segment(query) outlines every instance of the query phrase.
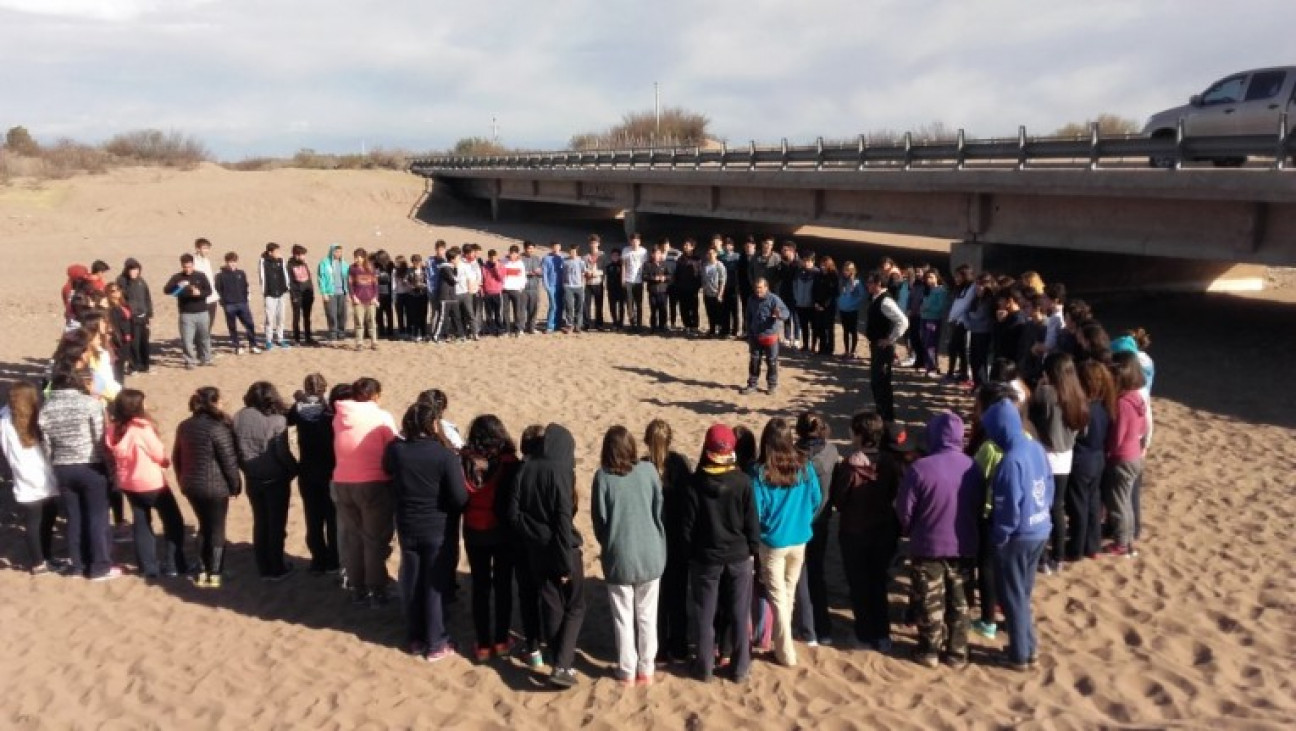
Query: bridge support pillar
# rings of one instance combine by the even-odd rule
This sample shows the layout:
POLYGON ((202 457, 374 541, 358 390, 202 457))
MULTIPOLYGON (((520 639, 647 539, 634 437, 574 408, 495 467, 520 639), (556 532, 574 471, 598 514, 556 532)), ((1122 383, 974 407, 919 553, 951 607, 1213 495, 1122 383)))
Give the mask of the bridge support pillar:
POLYGON ((992 245, 983 243, 965 241, 952 243, 950 247, 950 270, 954 270, 965 264, 971 267, 974 273, 980 273, 986 270, 986 266, 990 257, 992 245))
POLYGON ((497 222, 501 219, 502 202, 499 196, 492 196, 490 199, 490 210, 491 220, 497 222))

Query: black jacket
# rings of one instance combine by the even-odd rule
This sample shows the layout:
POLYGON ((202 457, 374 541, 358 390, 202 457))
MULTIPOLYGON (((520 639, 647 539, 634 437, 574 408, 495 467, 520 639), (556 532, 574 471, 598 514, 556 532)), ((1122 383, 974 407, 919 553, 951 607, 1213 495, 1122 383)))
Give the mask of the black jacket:
POLYGON ((245 272, 241 269, 231 269, 223 267, 215 273, 215 290, 219 297, 222 305, 249 304, 249 283, 245 272))
POLYGON ((688 559, 704 565, 715 565, 736 563, 756 554, 759 546, 760 528, 750 478, 738 468, 719 473, 712 473, 700 468, 692 474, 685 494, 681 530, 686 542, 688 559))
POLYGON ((685 556, 685 533, 683 529, 683 518, 693 471, 688 459, 678 452, 672 451, 667 454, 663 467, 661 478, 663 496, 662 519, 666 534, 669 558, 673 564, 677 557, 685 556))
POLYGON ((333 410, 320 399, 308 397, 304 400, 294 403, 287 415, 287 423, 297 429, 298 447, 300 453, 299 472, 305 480, 330 480, 336 463, 334 448, 334 435, 332 426, 333 410))
POLYGON ((681 293, 695 293, 702 288, 702 279, 703 261, 695 255, 683 255, 677 260, 673 282, 674 290, 681 293))
POLYGON ((172 463, 182 491, 186 495, 210 499, 235 496, 241 493, 242 485, 233 431, 229 425, 199 412, 178 425, 172 456, 172 463))
POLYGON ((660 262, 647 261, 644 265, 642 270, 643 280, 651 294, 665 294, 671 290, 671 277, 664 261, 660 262))
POLYGON ((383 456, 383 468, 392 478, 392 489, 395 500, 395 523, 402 542, 421 542, 444 543, 447 538, 447 527, 450 517, 461 512, 468 499, 461 462, 452 450, 431 437, 407 441, 399 438, 388 445, 383 456))
POLYGON ((132 319, 138 322, 150 320, 154 312, 150 289, 142 276, 132 280, 125 272, 133 268, 142 270, 138 261, 129 257, 124 263, 122 275, 118 277, 117 282, 123 293, 124 300, 131 311, 132 319))
POLYGON ((574 439, 566 427, 550 423, 546 428, 543 446, 539 455, 529 458, 518 471, 516 483, 508 494, 509 502, 505 509, 506 520, 526 545, 532 570, 542 579, 571 575, 573 561, 580 561, 577 551, 583 542, 573 524, 575 509, 574 439))
POLYGON ((204 273, 195 270, 192 274, 186 275, 182 272, 173 275, 168 281, 164 288, 165 293, 176 297, 179 312, 190 314, 207 313, 207 298, 213 293, 212 284, 204 273), (190 290, 190 287, 198 289, 196 293, 190 290))

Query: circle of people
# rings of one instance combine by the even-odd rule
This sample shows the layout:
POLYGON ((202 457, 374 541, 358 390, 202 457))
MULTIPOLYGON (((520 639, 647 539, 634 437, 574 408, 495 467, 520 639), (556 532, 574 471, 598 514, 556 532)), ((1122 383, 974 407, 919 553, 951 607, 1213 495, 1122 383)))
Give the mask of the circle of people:
MULTIPOLYGON (((753 269, 750 239, 741 262, 754 291, 744 316, 754 366, 782 343, 833 353, 817 303, 831 290, 845 328, 843 358, 855 357, 858 310, 866 306, 875 407, 851 417, 849 453, 840 455, 823 414, 771 418, 757 435, 742 425, 714 424, 704 435, 694 464, 678 451, 669 423, 654 419, 638 441, 624 425, 606 431, 588 502, 610 605, 618 658, 614 676, 625 686, 651 684, 657 664, 691 662, 698 678, 709 683, 719 670, 740 684, 750 676, 753 647, 785 666, 797 665, 796 638, 812 647, 835 641, 825 570, 833 514, 853 619, 850 635, 859 648, 894 652, 887 589, 903 545, 911 578, 905 622, 917 626, 916 663, 968 665, 970 632, 994 641, 1001 626, 1009 640, 997 662, 1014 671, 1031 671, 1039 660, 1030 600, 1036 576, 1060 574, 1067 563, 1104 555, 1135 558, 1144 460, 1151 436, 1149 337, 1141 329, 1112 340, 1086 304, 1030 272, 1015 280, 958 268, 948 289, 934 268, 901 269, 888 259, 867 276, 853 308, 847 294, 861 288, 852 263, 837 274, 830 259, 764 252, 764 269, 753 269), (918 437, 896 422, 887 390, 895 366, 939 377, 938 345, 943 328, 949 332, 946 384, 975 391, 970 432, 954 412, 937 413, 918 437), (774 307, 776 332, 756 331, 750 318, 790 278, 799 322, 774 307)), ((45 383, 13 382, 0 417, 0 440, 24 517, 31 573, 111 580, 125 574, 110 556, 113 539, 133 539, 139 572, 149 581, 188 576, 200 588, 223 586, 228 505, 246 489, 253 515, 253 553, 261 579, 277 583, 296 573, 284 550, 292 480, 298 481, 311 574, 339 574, 357 607, 390 603, 387 563, 394 534, 400 551, 399 586, 410 654, 433 663, 459 652, 446 627, 461 542, 470 566, 475 660, 516 656, 561 689, 578 683, 573 661, 587 602, 572 433, 562 424, 528 425, 516 440, 496 415, 477 415, 464 435, 446 419, 447 394, 428 389, 396 419, 382 407, 382 385, 372 377, 334 386, 312 373, 288 405, 269 381, 252 383, 232 417, 217 387, 197 388, 169 453, 140 390, 120 387, 127 373, 148 372, 147 336, 137 359, 137 305, 140 265, 132 258, 116 283, 103 282, 104 264, 71 268, 63 296, 69 322, 45 383), (197 520, 198 562, 186 555, 184 518, 166 475, 171 469, 197 520), (60 512, 66 520, 66 560, 53 557, 53 530, 60 512), (512 628, 515 595, 522 623, 520 638, 512 628), (151 522, 155 512, 163 528, 161 550, 151 522), (296 428, 298 456, 290 448, 288 428, 296 428)), ((177 294, 181 315, 207 316, 207 292, 188 253, 167 288, 177 294), (189 313, 186 296, 203 304, 189 313)), ((552 329, 582 329, 581 308, 567 299, 570 320, 551 320, 552 329)), ((733 251, 731 240, 706 254, 709 266, 733 251)), ((733 319, 711 326, 713 335, 741 331, 733 319)), ((499 332, 526 333, 529 320, 513 320, 499 332)), ((420 338, 408 317, 394 335, 420 338)), ((318 271, 338 266, 335 247, 318 271)), ((439 273, 463 255, 451 248, 439 273)), ((279 267, 269 250, 260 267, 279 267)), ((664 259, 658 248, 644 266, 664 259)))

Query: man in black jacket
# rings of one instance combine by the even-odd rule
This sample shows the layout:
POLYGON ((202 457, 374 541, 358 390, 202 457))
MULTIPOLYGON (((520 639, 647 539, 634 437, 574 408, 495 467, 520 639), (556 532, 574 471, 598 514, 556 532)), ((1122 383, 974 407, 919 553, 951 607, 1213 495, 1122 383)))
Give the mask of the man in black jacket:
POLYGON ((133 372, 139 374, 148 373, 151 365, 149 324, 154 313, 151 293, 147 283, 142 277, 142 269, 140 264, 135 258, 127 258, 123 266, 123 272, 117 281, 122 290, 125 301, 131 314, 129 346, 126 355, 133 372))
POLYGON ((181 271, 170 278, 164 288, 167 293, 177 299, 179 316, 179 330, 182 350, 186 369, 192 369, 197 365, 212 365, 212 353, 210 325, 207 308, 207 299, 213 292, 212 284, 203 273, 196 270, 193 255, 186 253, 180 257, 181 271))
POLYGON ((582 562, 581 537, 574 527, 575 501, 574 439, 566 427, 551 423, 546 427, 540 452, 529 458, 519 470, 505 513, 508 522, 526 544, 530 555, 529 567, 540 587, 542 633, 546 638, 554 669, 549 682, 559 688, 572 687, 577 681, 572 667, 576 645, 585 614, 587 601, 582 562))
MULTIPOLYGON (((214 286, 224 312, 227 326, 236 355, 242 355, 243 350, 238 332, 239 322, 243 325, 251 350, 254 354, 262 352, 257 345, 255 328, 249 302, 249 285, 245 272, 238 267, 238 255, 234 252, 229 252, 224 256, 225 264, 215 276, 214 286)), ((267 347, 273 346, 267 336, 267 347)))
POLYGON ((892 374, 895 357, 895 345, 909 327, 908 319, 888 292, 883 275, 878 271, 873 271, 867 277, 865 283, 870 299, 865 327, 865 335, 870 347, 870 382, 872 394, 878 412, 886 422, 895 422, 894 398, 892 374))

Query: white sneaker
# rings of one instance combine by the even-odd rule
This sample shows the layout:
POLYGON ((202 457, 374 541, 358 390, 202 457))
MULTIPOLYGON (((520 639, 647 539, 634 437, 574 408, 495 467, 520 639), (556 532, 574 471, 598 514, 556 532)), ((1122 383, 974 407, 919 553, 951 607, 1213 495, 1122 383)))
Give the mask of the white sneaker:
POLYGON ((253 354, 259 354, 263 352, 259 347, 255 346, 251 346, 250 351, 253 354))
POLYGON ((240 346, 235 349, 235 355, 237 356, 241 356, 244 352, 244 348, 240 346))

